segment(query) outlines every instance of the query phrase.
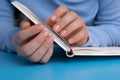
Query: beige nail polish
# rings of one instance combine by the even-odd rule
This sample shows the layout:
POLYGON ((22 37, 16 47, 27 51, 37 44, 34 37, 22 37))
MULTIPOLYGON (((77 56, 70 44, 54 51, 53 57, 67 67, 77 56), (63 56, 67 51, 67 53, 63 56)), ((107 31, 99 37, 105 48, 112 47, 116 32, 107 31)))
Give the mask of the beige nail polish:
POLYGON ((67 41, 71 44, 72 44, 74 40, 72 38, 67 41))
POLYGON ((62 34, 60 35, 65 36, 67 32, 65 31, 67 30, 65 30, 60 33, 62 34))

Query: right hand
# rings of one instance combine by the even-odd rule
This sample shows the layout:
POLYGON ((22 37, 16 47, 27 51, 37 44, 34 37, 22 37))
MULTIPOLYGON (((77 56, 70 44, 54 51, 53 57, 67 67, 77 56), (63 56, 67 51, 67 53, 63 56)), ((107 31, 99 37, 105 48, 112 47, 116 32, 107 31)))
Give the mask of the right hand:
POLYGON ((25 57, 29 60, 33 62, 45 63, 48 62, 53 52, 53 39, 46 30, 45 31, 42 24, 39 24, 31 26, 30 22, 29 21, 25 21, 21 23, 21 29, 14 37, 12 41, 13 45, 14 46, 16 50, 18 55, 21 56, 25 57))

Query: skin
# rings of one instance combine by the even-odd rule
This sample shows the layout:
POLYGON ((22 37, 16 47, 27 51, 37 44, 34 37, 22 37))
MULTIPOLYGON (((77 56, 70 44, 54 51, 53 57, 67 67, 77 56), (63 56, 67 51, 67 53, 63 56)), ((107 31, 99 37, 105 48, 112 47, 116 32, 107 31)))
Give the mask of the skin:
MULTIPOLYGON (((17 54, 24 57, 33 62, 45 63, 49 61, 50 57, 52 56, 53 50, 53 38, 48 32, 44 30, 44 26, 42 24, 32 25, 31 25, 29 21, 22 21, 21 25, 21 29, 15 36, 12 41, 15 48, 16 48, 17 54)), ((73 11, 69 11, 65 6, 61 6, 57 8, 50 17, 46 19, 46 23, 52 28, 53 28, 54 31, 58 33, 70 43, 68 44, 79 44, 81 45, 86 43, 88 38, 88 32, 83 20, 74 12, 73 11)))

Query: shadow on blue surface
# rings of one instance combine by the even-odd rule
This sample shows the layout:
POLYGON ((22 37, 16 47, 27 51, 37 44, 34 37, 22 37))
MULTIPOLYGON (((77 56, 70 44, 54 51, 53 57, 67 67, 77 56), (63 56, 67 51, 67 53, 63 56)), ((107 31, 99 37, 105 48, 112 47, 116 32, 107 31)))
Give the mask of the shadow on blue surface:
MULTIPOLYGON (((49 62, 47 62, 51 64, 52 63, 68 63, 66 64, 71 63, 77 63, 88 62, 86 63, 91 62, 101 62, 104 61, 102 62, 107 61, 116 60, 120 60, 120 56, 111 56, 107 57, 101 56, 97 57, 99 56, 80 56, 68 57, 64 54, 66 53, 57 53, 59 54, 55 53, 51 58, 49 62)), ((11 61, 13 63, 14 63, 26 66, 29 65, 37 65, 40 63, 35 63, 31 62, 24 58, 19 56, 16 55, 18 54, 13 54, 2 52, 4 53, 1 53, 5 55, 1 55, 1 58, 7 59, 8 62, 8 60, 11 61)), ((42 64, 40 65, 44 65, 46 64, 42 64)))
MULTIPOLYGON (((107 57, 99 56, 100 57, 96 56, 81 56, 67 57, 64 51, 59 46, 55 45, 54 50, 54 54, 50 60, 47 64, 57 64, 55 63, 59 64, 63 63, 61 64, 68 64, 81 63, 79 64, 85 63, 83 64, 87 63, 85 64, 91 63, 93 63, 98 64, 96 63, 100 64, 104 64, 105 60, 106 62, 109 61, 107 62, 112 61, 114 62, 114 60, 120 60, 120 56, 111 56, 107 57), (102 63, 97 63, 100 62, 102 63)), ((11 63, 13 63, 26 66, 29 65, 27 66, 31 65, 34 66, 40 64, 38 63, 33 63, 22 57, 20 57, 15 54, 11 54, 3 52, 3 54, 7 54, 5 55, 1 55, 0 58, 6 59, 8 59, 4 61, 11 61, 11 63)), ((42 64, 40 65, 44 65, 46 64, 42 64)))
MULTIPOLYGON (((120 60, 120 56, 111 56, 107 57, 99 56, 100 57, 96 56, 81 56, 67 57, 64 51, 63 52, 63 48, 62 50, 58 45, 55 45, 54 50, 54 52, 52 57, 49 62, 50 63, 68 63, 66 64, 71 63, 75 63, 90 62, 94 62, 98 61, 96 62, 100 61, 100 62, 104 61, 119 60, 120 60)), ((2 57, 0 58, 8 59, 12 62, 14 62, 18 64, 18 63, 22 65, 22 64, 25 65, 35 65, 40 63, 33 63, 29 61, 22 57, 17 56, 16 54, 11 54, 2 52, 7 55, 2 55, 2 57)), ((45 65, 43 64, 42 64, 40 65, 45 65)))

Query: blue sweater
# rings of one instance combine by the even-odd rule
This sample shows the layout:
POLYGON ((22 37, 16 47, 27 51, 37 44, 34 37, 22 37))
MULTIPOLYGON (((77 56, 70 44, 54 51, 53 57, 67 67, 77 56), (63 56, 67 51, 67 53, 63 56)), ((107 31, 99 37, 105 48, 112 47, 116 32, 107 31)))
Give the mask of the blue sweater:
MULTIPOLYGON (((54 10, 59 6, 62 5, 66 6, 69 10, 75 11, 84 21, 88 29, 89 33, 89 39, 87 43, 82 46, 95 46, 99 47, 104 46, 119 46, 120 44, 120 0, 82 0, 16 0, 21 2, 31 9, 38 17, 44 21, 45 21, 46 18, 51 15, 54 10)), ((13 37, 19 30, 19 28, 14 26, 14 20, 13 16, 14 12, 14 7, 10 4, 12 3, 10 2, 14 0, 1 0, 0 5, 0 49, 10 52, 15 52, 15 50, 13 46, 12 45, 11 41, 13 37)))

